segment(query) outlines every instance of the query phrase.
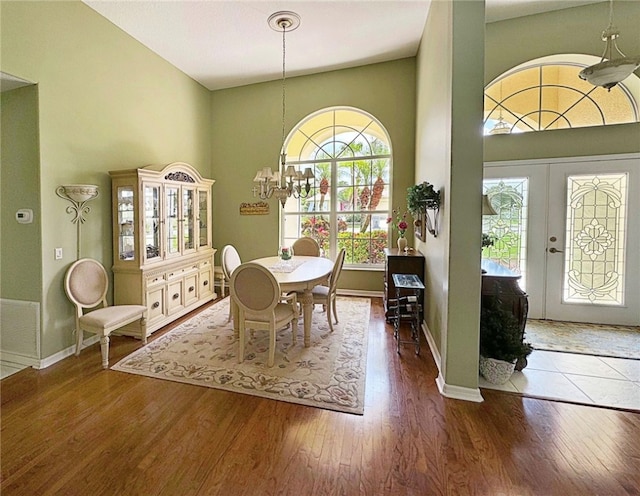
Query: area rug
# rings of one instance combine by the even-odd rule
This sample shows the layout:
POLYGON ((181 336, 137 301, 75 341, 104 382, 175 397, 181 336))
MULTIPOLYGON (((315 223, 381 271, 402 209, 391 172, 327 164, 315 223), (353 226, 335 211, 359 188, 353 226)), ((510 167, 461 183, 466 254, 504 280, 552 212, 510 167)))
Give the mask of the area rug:
POLYGON ((363 414, 368 330, 370 309, 370 299, 337 297, 337 313, 339 320, 332 333, 329 329, 326 314, 319 305, 314 308, 310 347, 304 348, 302 319, 299 320, 297 344, 293 345, 291 329, 283 329, 277 333, 274 367, 267 367, 268 332, 256 331, 253 336, 248 333, 245 349, 245 361, 239 364, 237 360, 238 344, 233 332, 232 324, 227 323, 229 296, 128 356, 113 366, 114 370, 252 395, 349 413, 363 414))
POLYGON ((535 349, 612 357, 640 359, 640 326, 619 326, 529 319, 526 324, 525 335, 525 340, 530 343, 535 349))

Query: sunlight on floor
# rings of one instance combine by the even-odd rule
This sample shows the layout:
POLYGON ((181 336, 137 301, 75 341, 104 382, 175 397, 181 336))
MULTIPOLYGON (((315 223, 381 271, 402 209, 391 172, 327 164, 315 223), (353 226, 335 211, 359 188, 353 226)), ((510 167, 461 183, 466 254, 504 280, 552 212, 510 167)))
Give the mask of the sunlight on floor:
POLYGON ((559 400, 640 411, 640 360, 604 357, 549 351, 534 350, 528 358, 528 365, 524 370, 514 373, 509 382, 503 385, 493 385, 480 376, 479 387, 519 393, 527 396, 559 400))

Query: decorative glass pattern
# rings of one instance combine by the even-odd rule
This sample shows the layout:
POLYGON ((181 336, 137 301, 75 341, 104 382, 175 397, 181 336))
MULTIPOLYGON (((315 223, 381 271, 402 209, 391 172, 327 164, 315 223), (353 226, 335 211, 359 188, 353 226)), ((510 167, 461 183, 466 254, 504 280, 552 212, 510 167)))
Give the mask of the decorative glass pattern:
POLYGON ((282 213, 281 246, 289 246, 300 236, 310 236, 317 240, 325 256, 332 258, 342 248, 346 248, 345 265, 365 267, 384 264, 384 249, 388 244, 388 226, 386 220, 390 216, 391 166, 391 148, 387 133, 373 117, 357 109, 345 108, 331 108, 314 113, 300 123, 290 134, 285 147, 288 164, 313 168, 315 179, 310 195, 305 198, 289 199, 282 213))
POLYGON ((487 179, 483 181, 484 194, 488 194, 489 200, 497 215, 483 215, 483 233, 488 234, 493 241, 493 245, 483 248, 482 253, 483 258, 489 259, 523 276, 518 280, 522 289, 526 291, 526 266, 529 178, 487 179))
POLYGON ((566 228, 565 245, 565 270, 563 288, 563 301, 570 303, 582 303, 619 306, 624 304, 624 274, 625 262, 624 257, 627 191, 627 173, 614 174, 580 175, 569 176, 567 180, 566 228))

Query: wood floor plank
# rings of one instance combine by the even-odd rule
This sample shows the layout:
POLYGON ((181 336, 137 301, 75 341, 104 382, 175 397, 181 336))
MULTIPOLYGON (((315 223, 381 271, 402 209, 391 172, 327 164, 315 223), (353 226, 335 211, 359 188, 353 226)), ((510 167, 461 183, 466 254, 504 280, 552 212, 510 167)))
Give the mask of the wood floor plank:
MULTIPOLYGON (((102 369, 97 344, 42 371, 26 369, 0 381, 0 491, 3 496, 64 495, 188 496, 195 495, 421 495, 640 495, 640 413, 534 399, 483 389, 484 403, 465 402, 441 397, 434 381, 439 373, 426 344, 418 357, 408 345, 397 354, 391 326, 385 323, 381 300, 372 300, 364 416, 353 415, 102 369)), ((142 344, 126 336, 112 338, 111 364, 132 352, 142 344)))

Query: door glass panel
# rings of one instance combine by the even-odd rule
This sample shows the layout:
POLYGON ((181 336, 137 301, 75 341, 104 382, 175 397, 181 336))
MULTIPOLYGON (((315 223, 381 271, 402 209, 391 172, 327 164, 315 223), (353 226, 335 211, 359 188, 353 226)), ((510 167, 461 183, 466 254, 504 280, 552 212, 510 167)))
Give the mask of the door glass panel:
POLYGON ((563 290, 563 301, 570 303, 588 303, 604 305, 623 305, 625 261, 624 256, 627 192, 627 173, 618 174, 570 175, 567 180, 566 230, 565 245, 565 264, 563 290))
POLYGON ((523 276, 518 281, 522 289, 526 291, 526 267, 529 179, 525 178, 487 179, 483 180, 484 194, 488 195, 490 202, 498 215, 483 215, 483 233, 489 235, 493 240, 493 246, 489 246, 482 249, 482 258, 491 260, 523 276))
POLYGON ((199 208, 198 216, 199 222, 199 247, 205 247, 209 245, 208 236, 208 217, 207 213, 208 199, 208 193, 205 191, 199 191, 198 195, 199 201, 198 200, 199 208))
POLYGON ((135 258, 134 243, 135 230, 134 215, 134 195, 132 186, 125 186, 123 187, 118 187, 117 195, 118 207, 118 256, 120 260, 132 260, 135 258))
POLYGON ((160 185, 144 185, 144 226, 145 256, 147 260, 160 257, 160 185))
POLYGON ((183 202, 182 206, 183 236, 183 251, 195 249, 195 215, 194 213, 195 209, 194 200, 195 190, 183 188, 182 197, 183 202))
POLYGON ((166 197, 166 218, 167 254, 174 254, 179 253, 179 239, 178 218, 179 196, 179 189, 176 187, 166 187, 165 191, 166 197))

